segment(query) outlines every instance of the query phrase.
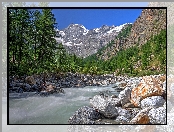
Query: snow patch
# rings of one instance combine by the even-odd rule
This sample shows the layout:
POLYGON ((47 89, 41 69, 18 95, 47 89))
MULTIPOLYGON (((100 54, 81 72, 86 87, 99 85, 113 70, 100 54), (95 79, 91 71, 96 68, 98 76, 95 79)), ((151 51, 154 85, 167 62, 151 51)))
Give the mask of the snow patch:
POLYGON ((65 34, 63 31, 60 31, 59 34, 61 34, 62 37, 66 35, 65 34))
POLYGON ((63 43, 63 45, 70 46, 72 46, 72 42, 65 42, 67 43, 63 43))
POLYGON ((84 31, 83 35, 86 35, 87 34, 89 30, 85 30, 87 31, 84 31))
POLYGON ((100 29, 99 28, 95 28, 94 30, 95 32, 99 32, 100 29))
POLYGON ((83 43, 82 42, 79 44, 74 43, 74 45, 82 45, 83 43))

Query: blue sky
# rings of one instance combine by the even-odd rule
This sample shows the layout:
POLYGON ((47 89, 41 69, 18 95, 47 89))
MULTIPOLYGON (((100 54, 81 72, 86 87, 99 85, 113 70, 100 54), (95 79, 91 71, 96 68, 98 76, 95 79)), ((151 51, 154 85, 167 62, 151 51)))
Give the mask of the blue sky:
MULTIPOLYGON (((53 12, 57 21, 58 25, 58 29, 61 29, 59 30, 66 28, 69 24, 73 23, 80 24, 84 25, 87 29, 91 29, 100 27, 105 24, 106 25, 112 26, 113 25, 118 26, 125 23, 133 23, 136 19, 141 14, 141 10, 107 10, 101 11, 103 10, 94 11, 90 10, 86 11, 82 10, 74 10, 70 9, 72 10, 53 10, 53 12)), ((49 5, 49 7, 146 7, 148 6, 148 2, 50 2, 49 5)), ((27 5, 33 3, 37 5, 40 3, 38 2, 27 2, 26 1, 27 5)))
POLYGON ((58 24, 58 29, 61 30, 65 28, 72 23, 77 24, 81 24, 85 26, 88 29, 98 28, 104 25, 112 26, 113 25, 117 26, 121 25, 125 23, 132 23, 140 16, 142 9, 53 9, 53 11, 52 11, 55 16, 56 20, 58 24))

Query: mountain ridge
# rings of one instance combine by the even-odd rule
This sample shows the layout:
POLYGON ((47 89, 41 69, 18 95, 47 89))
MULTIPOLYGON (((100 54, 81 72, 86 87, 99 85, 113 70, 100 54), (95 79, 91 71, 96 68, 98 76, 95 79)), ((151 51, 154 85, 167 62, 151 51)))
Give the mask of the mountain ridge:
POLYGON ((85 28, 82 24, 71 24, 63 30, 56 30, 57 33, 56 38, 56 39, 58 43, 62 43, 69 54, 75 54, 80 57, 84 57, 84 58, 95 53, 101 48, 106 45, 117 36, 120 31, 127 25, 133 23, 126 23, 119 26, 113 26, 115 25, 110 26, 106 25, 103 25, 99 28, 90 29, 90 30, 85 28))

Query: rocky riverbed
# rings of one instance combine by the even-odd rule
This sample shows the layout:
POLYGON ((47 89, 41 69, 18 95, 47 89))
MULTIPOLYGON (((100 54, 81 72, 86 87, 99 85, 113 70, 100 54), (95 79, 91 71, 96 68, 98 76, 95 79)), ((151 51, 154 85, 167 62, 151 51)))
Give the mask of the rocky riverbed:
POLYGON ((71 124, 166 124, 166 95, 167 97, 166 90, 166 76, 164 75, 155 75, 151 76, 146 76, 138 78, 127 78, 123 80, 119 84, 119 85, 113 86, 117 88, 117 87, 122 88, 122 90, 118 96, 119 97, 113 96, 115 95, 109 96, 102 93, 98 95, 96 95, 92 98, 90 100, 90 106, 85 106, 80 108, 70 117, 68 122, 71 124))
MULTIPOLYGON (((84 104, 89 104, 79 108, 74 111, 75 113, 71 115, 68 121, 69 124, 166 124, 166 100, 167 96, 166 91, 166 75, 158 75, 139 77, 115 76, 111 74, 110 75, 96 76, 77 74, 69 73, 66 75, 61 76, 51 75, 47 76, 43 75, 24 76, 20 78, 16 76, 9 78, 9 98, 22 97, 45 96, 54 95, 59 96, 64 95, 66 98, 66 91, 70 88, 83 88, 87 86, 93 86, 97 88, 106 87, 109 85, 112 85, 112 89, 120 94, 115 94, 113 91, 107 90, 95 93, 92 97, 89 98, 89 103, 84 104)), ((170 98, 170 94, 168 94, 169 99, 170 98)))
POLYGON ((88 75, 73 73, 67 73, 65 76, 64 74, 60 75, 53 74, 47 75, 41 75, 25 76, 19 77, 17 76, 9 77, 9 84, 8 89, 9 87, 9 93, 18 93, 31 92, 35 92, 39 95, 48 95, 58 93, 65 93, 64 88, 81 88, 87 86, 106 86, 110 84, 113 84, 124 79, 126 77, 117 77, 112 74, 102 75, 101 76, 97 75, 91 76, 93 75, 88 75))

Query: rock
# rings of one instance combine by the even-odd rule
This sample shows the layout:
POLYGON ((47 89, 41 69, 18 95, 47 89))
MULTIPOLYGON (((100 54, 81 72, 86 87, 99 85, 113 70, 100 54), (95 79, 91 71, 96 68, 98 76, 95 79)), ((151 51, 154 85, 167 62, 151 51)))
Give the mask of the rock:
POLYGON ((133 119, 132 115, 133 114, 129 111, 125 109, 123 109, 120 107, 115 108, 117 109, 119 116, 123 116, 127 119, 130 120, 132 117, 133 119))
POLYGON ((23 93, 24 92, 23 89, 19 87, 17 91, 19 93, 23 93))
POLYGON ((30 85, 26 83, 25 86, 25 91, 29 92, 31 90, 31 86, 30 85))
POLYGON ((48 96, 49 94, 50 93, 46 91, 42 91, 38 94, 41 96, 48 96))
POLYGON ((125 124, 130 121, 125 117, 123 116, 118 116, 115 121, 121 124, 122 124, 126 123, 125 124))
POLYGON ((57 88, 54 90, 58 93, 62 93, 65 94, 65 91, 61 88, 57 88))
POLYGON ((140 101, 147 97, 156 96, 160 96, 164 93, 163 89, 156 79, 150 76, 144 76, 142 80, 138 86, 138 87, 133 88, 131 94, 131 101, 130 99, 131 103, 132 103, 136 106, 140 106, 140 101))
POLYGON ((51 85, 47 85, 46 90, 48 92, 54 91, 55 86, 54 88, 54 86, 50 84, 51 85))
POLYGON ((164 97, 158 96, 151 96, 153 97, 148 97, 142 100, 141 103, 141 108, 152 107, 156 108, 161 107, 164 105, 165 101, 163 98, 164 97))
POLYGON ((32 91, 38 91, 39 89, 37 85, 35 84, 31 86, 32 91))
POLYGON ((160 107, 158 108, 153 108, 149 111, 148 115, 151 123, 154 124, 166 124, 167 123, 166 120, 166 109, 164 107, 160 107))
POLYGON ((127 84, 127 82, 123 81, 122 80, 118 86, 121 87, 125 87, 127 84))
POLYGON ((108 85, 108 81, 104 80, 102 83, 103 87, 104 86, 108 85))
POLYGON ((123 105, 122 108, 125 108, 123 109, 128 108, 134 108, 135 106, 131 103, 127 103, 123 105))
MULTIPOLYGON (((113 118, 117 116, 118 116, 118 112, 114 105, 115 103, 114 101, 108 101, 108 99, 106 99, 99 95, 94 96, 91 100, 90 98, 90 103, 94 109, 95 109, 105 116, 105 117, 109 118, 113 118)), ((111 98, 111 100, 115 99, 113 98, 111 98)))
POLYGON ((149 111, 151 108, 147 108, 142 110, 129 122, 132 124, 149 124, 150 120, 149 116, 147 115, 149 111))
POLYGON ((124 90, 119 93, 119 96, 118 96, 121 101, 122 106, 125 105, 125 104, 130 102, 131 93, 132 89, 131 87, 126 87, 124 90))
POLYGON ((35 84, 36 82, 33 76, 28 76, 25 78, 25 82, 31 85, 35 84))
POLYGON ((111 95, 111 98, 117 98, 119 96, 115 95, 111 95))
POLYGON ((101 118, 101 115, 92 108, 88 107, 89 106, 85 106, 80 108, 73 114, 74 115, 70 117, 68 121, 69 124, 95 124, 95 120, 97 120, 101 118))
POLYGON ((109 97, 107 101, 111 103, 112 105, 116 107, 120 107, 121 106, 121 102, 119 98, 115 98, 109 97))

